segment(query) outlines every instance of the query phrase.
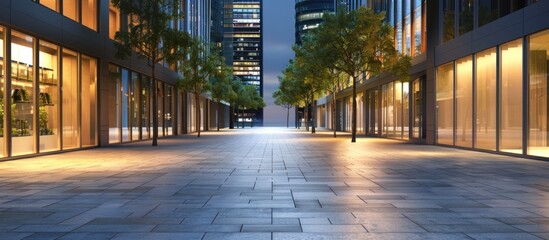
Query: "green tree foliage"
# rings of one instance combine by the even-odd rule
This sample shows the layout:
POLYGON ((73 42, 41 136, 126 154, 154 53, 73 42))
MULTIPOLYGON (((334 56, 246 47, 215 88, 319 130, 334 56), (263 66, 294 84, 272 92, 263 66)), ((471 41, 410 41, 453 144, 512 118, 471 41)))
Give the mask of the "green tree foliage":
POLYGON ((238 110, 256 110, 265 107, 266 105, 263 99, 258 92, 256 86, 252 85, 245 85, 243 83, 239 89, 237 96, 236 105, 238 110))
POLYGON ((235 119, 234 121, 235 111, 235 107, 236 107, 241 89, 243 86, 241 80, 233 76, 233 78, 231 82, 230 83, 231 90, 229 93, 228 100, 230 104, 230 120, 229 127, 230 129, 234 129, 234 125, 235 119))
POLYGON ((309 131, 308 118, 308 112, 307 107, 313 99, 311 94, 312 90, 310 85, 304 80, 309 77, 306 75, 306 71, 298 66, 297 60, 290 60, 289 64, 285 68, 282 73, 282 76, 278 78, 280 82, 279 89, 292 100, 292 104, 297 107, 305 107, 305 119, 308 119, 305 123, 307 132, 309 131))
POLYGON ((323 58, 318 59, 325 66, 332 68, 349 76, 353 87, 352 104, 352 142, 356 141, 357 110, 356 93, 356 86, 361 79, 358 79, 364 74, 369 77, 373 77, 383 72, 390 72, 397 75, 405 81, 408 77, 407 72, 410 65, 410 61, 409 57, 403 56, 394 48, 393 29, 391 25, 384 21, 385 17, 383 13, 377 14, 371 9, 361 8, 349 12, 341 7, 335 14, 325 14, 323 18, 323 23, 314 32, 314 40, 317 47, 329 53, 323 58))
POLYGON ((233 76, 232 69, 224 63, 223 57, 218 59, 220 60, 218 64, 219 66, 213 77, 210 78, 209 83, 209 87, 212 99, 216 102, 216 119, 217 131, 221 130, 220 129, 219 122, 219 106, 221 103, 221 101, 230 101, 232 96, 236 95, 233 91, 231 84, 233 80, 233 76))
POLYGON ((295 106, 295 101, 294 97, 288 94, 288 90, 285 89, 285 87, 281 86, 282 84, 281 78, 279 76, 279 84, 280 82, 279 88, 274 91, 272 95, 275 100, 273 104, 284 107, 287 111, 287 128, 289 128, 289 112, 291 108, 295 106))
MULTIPOLYGON (((319 59, 329 59, 333 57, 333 52, 328 51, 328 49, 319 47, 316 38, 316 34, 320 34, 317 32, 313 32, 303 37, 302 45, 298 47, 294 47, 294 51, 296 52, 296 57, 308 70, 311 74, 318 92, 316 93, 326 93, 332 96, 332 119, 336 119, 336 105, 337 93, 341 90, 349 86, 349 77, 344 73, 334 68, 333 64, 332 64, 327 61, 319 61, 319 59)), ((332 121, 333 136, 337 137, 337 126, 336 128, 337 121, 332 121)))
POLYGON ((183 90, 194 94, 196 105, 196 121, 197 137, 200 137, 200 123, 201 119, 200 112, 200 95, 208 91, 210 86, 209 83, 210 78, 217 74, 219 65, 221 61, 218 52, 207 43, 198 38, 192 38, 191 43, 185 51, 188 55, 186 60, 178 67, 183 77, 179 78, 177 82, 178 87, 183 90))
MULTIPOLYGON (((178 11, 181 7, 181 1, 175 0, 111 0, 114 6, 129 16, 130 20, 127 27, 116 33, 115 38, 116 56, 120 58, 125 58, 131 56, 133 52, 137 52, 137 56, 146 60, 151 69, 152 83, 155 90, 157 85, 156 72, 156 64, 165 60, 170 63, 174 63, 181 58, 179 48, 185 48, 189 41, 189 37, 187 33, 169 27, 171 22, 180 18, 178 11)), ((152 145, 156 147, 158 139, 158 117, 153 117, 153 137, 152 145)), ((157 90, 153 91, 152 112, 157 112, 157 90)))

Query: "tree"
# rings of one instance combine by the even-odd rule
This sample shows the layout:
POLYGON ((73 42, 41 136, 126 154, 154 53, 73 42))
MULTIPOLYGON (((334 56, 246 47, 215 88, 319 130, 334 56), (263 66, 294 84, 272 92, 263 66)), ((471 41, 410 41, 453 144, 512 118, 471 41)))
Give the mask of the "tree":
MULTIPOLYGON (((349 78, 346 74, 334 68, 332 64, 327 61, 319 61, 319 59, 332 59, 334 53, 324 48, 320 48, 316 40, 318 32, 315 31, 311 32, 302 39, 302 45, 298 48, 294 48, 297 57, 302 60, 303 64, 308 68, 315 78, 316 86, 320 88, 325 88, 324 91, 332 96, 332 110, 331 112, 333 121, 332 122, 333 136, 337 137, 336 116, 336 101, 338 92, 348 86, 349 78)), ((322 93, 322 89, 317 89, 322 93)))
MULTIPOLYGON (((157 94, 156 64, 165 60, 171 63, 175 62, 182 57, 175 54, 181 52, 176 49, 188 44, 189 40, 188 34, 170 27, 171 22, 180 18, 178 11, 181 1, 175 0, 111 0, 114 6, 130 17, 127 29, 123 29, 115 34, 115 38, 116 56, 122 59, 132 55, 135 50, 138 57, 146 60, 148 65, 151 69, 152 82, 153 86, 153 91, 152 113, 158 113, 157 94)), ((157 147, 158 135, 158 116, 153 117, 153 134, 152 145, 157 147)))
POLYGON ((237 103, 238 109, 242 108, 245 110, 256 110, 265 107, 266 105, 263 99, 259 94, 255 85, 242 85, 238 94, 238 98, 237 103))
MULTIPOLYGON (((291 95, 290 97, 287 92, 280 85, 279 88, 274 91, 272 95, 275 100, 273 104, 284 107, 287 111, 287 128, 289 128, 289 111, 294 105, 294 98, 293 100, 291 95)), ((279 80, 280 82, 280 78, 279 76, 279 80)))
POLYGON ((216 51, 210 49, 210 45, 196 37, 192 37, 191 43, 186 51, 188 55, 187 59, 178 67, 184 77, 179 78, 177 82, 178 87, 183 90, 194 94, 196 105, 196 121, 197 137, 200 137, 201 130, 200 129, 201 124, 200 107, 200 95, 208 91, 209 86, 208 82, 211 77, 216 74, 219 61, 219 56, 216 51))
POLYGON ((229 127, 230 129, 234 129, 234 122, 235 122, 234 118, 235 114, 234 115, 236 104, 237 106, 240 91, 243 86, 241 80, 239 80, 236 76, 235 78, 233 74, 233 78, 230 84, 231 90, 229 93, 228 100, 230 104, 230 120, 229 127))
POLYGON ((212 78, 211 76, 209 83, 209 87, 212 98, 216 104, 216 119, 217 131, 221 130, 220 129, 219 122, 219 106, 222 101, 229 101, 233 92, 233 90, 231 86, 231 82, 233 79, 232 69, 224 63, 223 58, 218 59, 222 61, 218 62, 219 66, 212 78))
MULTIPOLYGON (((330 57, 329 53, 322 48, 319 48, 315 39, 315 35, 306 35, 302 41, 302 45, 298 46, 294 46, 295 58, 296 67, 299 69, 298 73, 299 78, 303 80, 305 85, 307 104, 305 105, 312 105, 313 112, 312 117, 313 122, 312 127, 312 133, 316 132, 315 128, 316 118, 316 102, 315 100, 324 95, 327 91, 329 92, 334 86, 339 86, 340 77, 336 73, 340 73, 323 62, 318 60, 320 58, 326 58, 330 57)), ((336 90, 332 92, 335 94, 336 90)), ((308 107, 306 112, 308 112, 308 107)))
POLYGON ((306 84, 304 79, 308 76, 305 76, 305 71, 301 71, 302 69, 298 67, 296 62, 293 58, 282 72, 282 76, 279 77, 280 83, 279 88, 285 95, 289 97, 293 105, 297 107, 305 106, 305 112, 304 116, 307 120, 305 124, 306 126, 306 131, 309 131, 308 118, 308 112, 307 105, 311 101, 309 98, 310 94, 310 86, 306 84))
POLYGON ((323 23, 315 31, 315 40, 318 47, 330 53, 331 57, 319 59, 326 65, 349 76, 352 84, 352 142, 356 142, 357 109, 356 94, 356 86, 361 75, 372 77, 383 72, 391 72, 400 76, 402 80, 408 78, 407 72, 410 65, 410 61, 409 57, 400 55, 394 47, 393 32, 393 27, 388 23, 384 21, 385 17, 385 13, 377 14, 371 9, 361 8, 351 11, 341 8, 334 14, 325 14, 323 18, 323 23))

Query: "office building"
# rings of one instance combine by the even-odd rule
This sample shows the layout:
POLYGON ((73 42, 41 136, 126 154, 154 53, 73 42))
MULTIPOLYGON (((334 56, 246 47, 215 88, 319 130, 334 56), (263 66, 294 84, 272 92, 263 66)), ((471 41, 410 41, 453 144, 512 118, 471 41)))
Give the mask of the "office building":
MULTIPOLYGON (((115 33, 127 25, 127 18, 107 0, 34 0, 9 0, 0 2, 0 114, 3 119, 0 126, 0 160, 47 153, 79 149, 152 139, 152 118, 158 118, 158 129, 160 138, 195 131, 190 122, 193 118, 190 114, 193 105, 185 97, 187 93, 178 90, 175 85, 178 74, 175 67, 162 62, 157 65, 157 86, 152 85, 150 68, 144 60, 134 56, 127 59, 116 58, 113 42, 115 33), (152 113, 152 91, 157 91, 158 113, 152 113)), ((180 11, 188 12, 187 16, 196 16, 195 22, 189 18, 174 20, 172 27, 188 31, 198 29, 195 33, 209 35, 209 21, 207 0, 184 1, 180 11)), ((211 113, 210 101, 203 96, 204 129, 209 128, 208 117, 211 113)))
MULTIPOLYGON (((545 18, 549 13, 549 1, 485 1, 457 0, 433 1, 412 0, 408 1, 366 1, 363 6, 387 12, 386 20, 394 26, 395 46, 399 51, 412 57, 409 82, 386 76, 366 79, 359 87, 358 131, 363 134, 411 141, 507 154, 548 158, 549 154, 548 109, 547 83, 548 79, 549 23, 545 18)), ((338 101, 338 129, 350 132, 350 90, 343 90, 338 101)), ((327 99, 320 99, 318 122, 325 124, 332 121, 329 114, 322 114, 322 108, 328 109, 327 99)))
MULTIPOLYGON (((230 0, 225 3, 225 27, 224 54, 229 65, 233 67, 233 73, 235 77, 241 80, 244 85, 254 85, 262 98, 263 96, 263 35, 262 26, 263 18, 262 7, 263 5, 262 0, 230 0)), ((237 121, 242 122, 247 122, 256 126, 261 126, 263 123, 263 109, 255 110, 250 110, 240 109, 237 121)))
POLYGON ((325 12, 334 12, 335 6, 334 0, 295 0, 295 15, 296 13, 295 22, 295 40, 297 45, 301 44, 301 37, 309 31, 318 27, 322 21, 322 18, 325 12))

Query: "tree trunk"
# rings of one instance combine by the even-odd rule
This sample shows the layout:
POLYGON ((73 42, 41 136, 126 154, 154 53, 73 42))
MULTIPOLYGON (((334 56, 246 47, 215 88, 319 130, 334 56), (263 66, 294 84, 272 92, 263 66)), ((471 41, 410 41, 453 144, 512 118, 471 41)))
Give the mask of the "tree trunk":
POLYGON ((229 113, 230 111, 229 120, 229 129, 234 129, 234 105, 232 104, 230 104, 230 106, 229 113))
POLYGON ((353 76, 352 79, 353 83, 352 108, 352 142, 356 142, 356 133, 357 115, 357 111, 356 92, 356 76, 353 76))
POLYGON ((201 124, 200 107, 200 94, 195 92, 196 110, 196 123, 197 133, 197 137, 200 137, 201 130, 200 128, 201 124))
POLYGON ((158 144, 158 108, 157 95, 158 91, 157 87, 157 83, 155 75, 155 63, 153 63, 151 68, 152 70, 152 74, 153 94, 152 110, 153 112, 153 133, 152 146, 157 146, 158 144))
POLYGON ((287 128, 289 128, 289 112, 290 108, 287 108, 287 128))
POLYGON ((217 131, 220 131, 219 114, 219 109, 220 101, 217 101, 216 106, 216 117, 217 131))
POLYGON ((309 129, 309 123, 308 118, 309 118, 308 114, 309 114, 308 104, 305 104, 304 110, 304 114, 305 124, 306 130, 308 133, 309 129))
POLYGON ((336 89, 334 88, 333 96, 332 109, 332 121, 333 135, 335 139, 337 137, 336 133, 337 131, 336 126, 336 89))
POLYGON ((315 125, 316 123, 316 101, 313 101, 311 105, 312 105, 311 112, 310 111, 311 117, 311 133, 314 134, 316 133, 315 125))

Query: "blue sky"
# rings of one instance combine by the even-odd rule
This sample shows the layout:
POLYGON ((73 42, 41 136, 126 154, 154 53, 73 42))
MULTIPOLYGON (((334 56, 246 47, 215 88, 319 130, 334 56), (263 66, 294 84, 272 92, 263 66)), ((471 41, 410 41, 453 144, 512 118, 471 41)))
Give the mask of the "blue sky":
MULTIPOLYGON (((263 51, 264 57, 264 98, 267 106, 264 110, 264 116, 265 126, 286 126, 286 113, 285 109, 274 105, 272 97, 272 92, 278 87, 278 81, 277 77, 288 63, 289 59, 293 58, 293 52, 291 48, 294 43, 295 36, 295 0, 264 0, 263 4, 264 20, 263 26, 264 36, 264 47, 263 51)), ((293 125, 293 114, 291 109, 290 124, 293 125)))

